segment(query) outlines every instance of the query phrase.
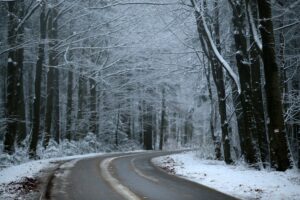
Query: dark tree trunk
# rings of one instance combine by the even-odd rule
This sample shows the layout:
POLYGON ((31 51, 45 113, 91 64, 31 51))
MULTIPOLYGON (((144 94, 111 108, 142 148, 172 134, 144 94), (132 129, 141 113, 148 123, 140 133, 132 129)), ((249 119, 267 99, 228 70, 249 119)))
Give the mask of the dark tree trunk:
MULTIPOLYGON (((295 132, 297 136, 297 140, 298 154, 298 167, 300 170, 300 126, 299 124, 295 124, 295 130, 296 128, 295 132)), ((295 118, 299 121, 297 122, 300 122, 300 113, 299 111, 296 117, 298 118, 295 118)))
POLYGON ((270 0, 260 0, 257 1, 259 13, 260 25, 260 30, 262 38, 263 50, 263 58, 265 77, 266 84, 267 108, 269 120, 270 120, 268 128, 269 129, 270 147, 270 152, 271 166, 279 171, 283 171, 289 168, 291 164, 288 147, 286 133, 284 125, 283 112, 283 108, 281 98, 280 83, 279 70, 278 66, 276 62, 275 43, 273 28, 271 5, 270 0))
POLYGON ((240 77, 241 93, 240 97, 241 103, 244 119, 245 130, 244 138, 244 142, 245 158, 248 163, 252 164, 256 164, 258 160, 257 157, 258 155, 255 148, 253 139, 258 137, 258 133, 256 128, 255 119, 253 112, 252 96, 251 89, 251 77, 249 59, 247 56, 247 40, 245 34, 246 30, 245 29, 245 5, 242 3, 234 3, 231 1, 229 1, 233 11, 233 16, 232 20, 234 28, 234 36, 236 51, 236 59, 238 71, 240 77))
POLYGON ((58 34, 57 33, 57 12, 56 8, 51 8, 49 11, 48 24, 48 28, 49 50, 49 67, 47 77, 47 102, 46 109, 45 130, 45 134, 43 144, 44 147, 47 147, 49 141, 52 135, 53 135, 55 142, 59 143, 60 128, 59 115, 59 71, 56 67, 58 66, 57 53, 55 47, 57 43, 58 34), (55 134, 51 134, 51 130, 53 130, 55 134))
POLYGON ((60 141, 60 113, 59 92, 59 70, 60 69, 56 68, 58 64, 57 52, 56 48, 58 36, 58 27, 57 20, 58 12, 56 8, 52 8, 52 28, 50 32, 49 33, 49 39, 52 40, 49 45, 50 49, 49 54, 49 66, 55 67, 54 68, 54 78, 53 82, 54 90, 54 139, 58 144, 60 141))
MULTIPOLYGON (((226 100, 225 85, 224 80, 223 69, 221 65, 217 61, 214 57, 212 63, 212 73, 213 77, 217 90, 218 101, 219 107, 219 112, 221 124, 222 136, 222 143, 223 147, 224 159, 227 164, 231 164, 232 162, 230 150, 230 143, 227 117, 226 100)), ((214 15, 214 30, 216 38, 215 39, 216 41, 216 45, 219 51, 220 52, 221 52, 220 39, 219 18, 219 1, 215 0, 214 5, 215 12, 214 15)))
MULTIPOLYGON (((18 118, 17 129, 17 142, 18 146, 21 146, 22 141, 26 138, 27 133, 26 132, 26 122, 25 105, 23 80, 23 66, 24 54, 24 50, 25 49, 21 48, 16 51, 17 58, 17 62, 19 66, 19 81, 17 85, 17 97, 18 95, 17 102, 17 114, 18 118)), ((21 43, 23 43, 23 36, 21 36, 21 37, 18 41, 19 45, 21 43)), ((24 31, 22 27, 21 26, 20 31, 23 34, 24 31)))
MULTIPOLYGON (((245 153, 245 121, 243 113, 243 111, 241 103, 241 97, 239 93, 238 94, 238 89, 236 85, 236 84, 231 81, 232 100, 233 105, 236 118, 237 125, 239 138, 240 150, 241 151, 239 155, 237 151, 237 154, 235 154, 239 157, 240 157, 244 158, 246 154, 245 153)), ((230 61, 232 65, 235 65, 236 61, 235 58, 232 58, 231 61, 230 61)), ((234 51, 235 45, 233 41, 231 45, 231 50, 234 51)))
MULTIPOLYGON (((5 119, 5 112, 6 92, 6 77, 7 59, 6 61, 7 56, 3 54, 2 53, 1 58, 6 58, 4 59, 0 59, 0 117, 1 119, 5 119)), ((0 29, 0 40, 2 41, 1 46, 3 45, 7 45, 7 36, 8 30, 7 32, 8 18, 8 14, 7 3, 3 3, 3 6, 0 6, 0 14, 1 12, 0 24, 2 24, 3 29, 0 29)), ((0 141, 4 141, 4 137, 5 133, 4 133, 6 124, 5 120, 1 120, 0 123, 0 130, 4 132, 0 135, 0 141)))
POLYGON ((144 125, 143 129, 144 133, 144 148, 147 150, 151 150, 153 149, 152 142, 152 137, 153 127, 152 120, 153 122, 152 115, 153 110, 152 105, 145 105, 146 107, 144 115, 144 125))
POLYGON ((217 63, 215 62, 213 63, 212 64, 212 71, 213 77, 217 90, 218 101, 219 109, 220 120, 221 124, 222 136, 222 143, 223 145, 224 159, 227 164, 233 163, 232 162, 230 151, 230 142, 228 129, 227 114, 226 103, 225 86, 223 76, 223 70, 221 66, 217 63))
POLYGON ((159 148, 159 150, 163 150, 164 141, 166 129, 167 124, 166 121, 166 104, 165 100, 166 102, 165 95, 166 95, 165 88, 162 89, 162 94, 161 115, 160 133, 159 148))
POLYGON ((95 80, 91 79, 90 80, 90 113, 90 132, 95 133, 97 132, 97 123, 98 119, 97 114, 97 84, 95 80))
MULTIPOLYGON (((254 35, 253 31, 250 31, 250 44, 254 44, 250 49, 250 59, 251 67, 250 65, 251 73, 251 81, 253 112, 255 120, 256 126, 257 137, 255 138, 257 142, 260 153, 260 157, 264 167, 266 167, 266 164, 269 159, 269 146, 267 136, 265 117, 265 110, 263 101, 263 97, 261 81, 261 71, 260 56, 261 52, 260 52, 259 48, 255 42, 254 35)), ((246 2, 246 9, 249 10, 247 7, 251 6, 252 13, 248 13, 248 18, 249 26, 251 26, 251 21, 249 15, 253 15, 256 19, 258 16, 257 10, 255 7, 256 2, 246 2)))
MULTIPOLYGON (((85 120, 86 112, 85 108, 86 104, 87 89, 87 85, 85 77, 84 78, 82 74, 79 75, 78 88, 78 107, 77 122, 77 126, 76 131, 77 129, 76 138, 77 139, 79 139, 83 137, 88 130, 88 125, 87 125, 85 120)), ((82 70, 79 71, 82 73, 82 70)))
POLYGON ((68 72, 68 79, 67 96, 67 109, 66 113, 67 117, 66 128, 66 139, 68 139, 70 141, 72 138, 72 123, 73 115, 72 117, 73 101, 73 73, 71 69, 68 72))
MULTIPOLYGON (((24 60, 23 51, 24 51, 22 47, 21 48, 9 50, 8 54, 7 73, 7 84, 6 107, 7 128, 4 141, 4 152, 10 153, 10 154, 14 153, 14 146, 16 135, 18 138, 19 143, 23 140, 26 135, 25 116, 25 110, 23 92, 23 82, 22 78, 23 58, 24 60)), ((8 2, 8 10, 9 14, 8 21, 8 44, 10 47, 14 47, 23 42, 23 31, 24 33, 23 25, 19 30, 15 30, 18 25, 19 19, 22 19, 24 13, 23 11, 24 5, 22 0, 17 2, 13 1, 8 2)))
MULTIPOLYGON (((26 137, 26 122, 25 105, 23 79, 23 67, 24 53, 24 49, 23 47, 16 49, 16 61, 19 68, 19 76, 17 86, 17 116, 18 120, 17 127, 17 142, 18 146, 20 146, 22 142, 26 137)), ((22 25, 16 33, 17 37, 17 44, 22 44, 24 41, 24 25, 22 25)), ((17 12, 17 17, 18 15, 21 20, 25 15, 24 10, 25 9, 24 0, 22 0, 17 3, 19 4, 17 12)))
POLYGON ((143 122, 143 117, 144 109, 143 111, 144 107, 144 102, 145 101, 141 100, 139 102, 138 108, 139 112, 139 116, 138 118, 140 130, 139 131, 139 144, 141 144, 142 146, 143 142, 143 125, 144 127, 143 122))
POLYGON ((119 136, 117 135, 119 135, 118 131, 119 133, 119 128, 120 118, 119 120, 120 116, 120 105, 119 108, 117 115, 116 123, 115 138, 115 145, 118 146, 119 144, 119 136))
POLYGON ((33 104, 33 117, 32 132, 29 150, 29 154, 31 158, 35 158, 36 156, 36 151, 40 130, 40 106, 41 94, 41 90, 42 72, 45 55, 45 50, 46 28, 46 20, 45 5, 43 4, 40 15, 40 42, 38 50, 38 59, 36 64, 35 85, 35 94, 33 104))
MULTIPOLYGON (((269 146, 267 137, 265 118, 265 109, 263 103, 263 99, 261 85, 261 72, 259 55, 258 50, 254 47, 253 47, 250 52, 251 68, 251 80, 252 96, 253 112, 256 125, 256 130, 257 134, 255 139, 256 139, 260 153, 260 157, 264 167, 266 167, 266 162, 268 161, 269 153, 269 146)), ((254 42, 253 38, 250 38, 250 43, 254 42)))
POLYGON ((155 150, 157 149, 157 145, 158 131, 157 120, 158 118, 157 111, 154 107, 152 115, 153 133, 152 132, 153 137, 153 149, 155 150))

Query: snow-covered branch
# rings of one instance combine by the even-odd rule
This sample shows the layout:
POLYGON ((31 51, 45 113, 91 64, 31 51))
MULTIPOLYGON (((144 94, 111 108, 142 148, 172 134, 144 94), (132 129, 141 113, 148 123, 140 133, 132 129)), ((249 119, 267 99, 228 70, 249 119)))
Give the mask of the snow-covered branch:
POLYGON ((215 56, 221 64, 226 71, 227 71, 229 75, 234 81, 237 86, 239 94, 240 92, 241 94, 241 89, 239 81, 239 78, 228 63, 223 57, 218 50, 212 38, 204 16, 203 9, 200 9, 200 8, 195 1, 196 0, 191 0, 193 7, 194 5, 195 13, 196 11, 199 15, 199 19, 196 20, 201 20, 201 23, 203 27, 204 31, 208 41, 207 42, 207 43, 212 50, 215 56))
POLYGON ((15 30, 17 33, 18 31, 23 25, 28 18, 39 8, 41 3, 39 1, 36 5, 35 3, 35 6, 26 14, 22 20, 18 25, 15 30))
POLYGON ((253 17, 252 13, 251 6, 247 4, 247 12, 249 19, 251 32, 252 32, 254 39, 255 42, 257 47, 258 47, 259 51, 262 52, 262 43, 259 37, 255 23, 253 17))
POLYGON ((90 7, 90 9, 104 9, 112 7, 120 6, 129 5, 147 5, 154 6, 171 5, 177 5, 180 3, 176 2, 171 2, 163 3, 147 2, 122 2, 124 3, 119 2, 117 3, 116 3, 100 7, 90 7))

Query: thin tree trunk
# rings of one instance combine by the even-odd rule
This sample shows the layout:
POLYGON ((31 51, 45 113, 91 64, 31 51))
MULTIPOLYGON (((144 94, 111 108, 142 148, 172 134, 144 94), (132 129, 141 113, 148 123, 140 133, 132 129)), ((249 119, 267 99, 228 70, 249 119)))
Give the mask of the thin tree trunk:
POLYGON ((119 144, 119 138, 118 134, 119 126, 120 118, 119 120, 120 116, 120 105, 118 110, 117 117, 116 121, 117 119, 116 123, 115 138, 115 145, 118 146, 119 144))
MULTIPOLYGON (((80 139, 81 138, 85 135, 86 131, 88 131, 88 127, 86 127, 85 116, 85 109, 86 103, 85 99, 87 95, 87 89, 86 80, 83 76, 82 74, 79 75, 78 90, 78 107, 77 122, 77 126, 76 131, 77 129, 76 139, 80 139)), ((82 73, 82 70, 79 71, 82 73)))
POLYGON ((151 105, 145 105, 146 107, 144 115, 144 125, 143 129, 144 133, 144 148, 147 150, 151 150, 153 149, 152 144, 152 134, 153 128, 152 121, 152 115, 153 109, 151 105))
MULTIPOLYGON (((210 130, 213 143, 214 144, 215 154, 217 160, 221 160, 222 156, 221 149, 221 143, 215 134, 215 121, 216 123, 215 116, 216 116, 215 109, 215 104, 213 99, 211 83, 210 78, 211 67, 208 67, 211 65, 211 61, 210 57, 211 57, 208 52, 208 49, 205 48, 205 43, 203 39, 203 38, 200 37, 200 41, 203 49, 204 49, 205 54, 208 59, 208 63, 207 68, 204 66, 205 75, 206 77, 208 90, 210 102, 211 111, 210 115, 210 130)), ((204 56, 202 60, 204 64, 205 63, 204 58, 204 56)), ((200 57, 198 57, 199 59, 200 61, 200 57)))
POLYGON ((246 139, 245 132, 245 122, 244 115, 242 110, 240 94, 239 96, 236 85, 233 83, 232 85, 231 83, 233 104, 235 111, 236 118, 237 120, 237 125, 239 137, 240 146, 241 150, 241 156, 245 157, 246 154, 245 149, 245 137, 246 139))
POLYGON ((97 85, 95 81, 96 80, 90 79, 90 112, 90 129, 89 131, 93 133, 96 133, 97 131, 97 123, 98 119, 97 114, 97 92, 96 87, 97 89, 97 85))
MULTIPOLYGON (((297 139, 298 155, 298 167, 300 170, 300 124, 296 124, 295 125, 295 130, 296 128, 295 132, 297 135, 297 139)), ((298 123, 300 123, 300 113, 299 111, 296 117, 296 118, 298 121, 298 123)))
POLYGON ((67 111, 66 115, 67 119, 66 126, 66 139, 68 139, 70 141, 72 138, 72 123, 73 115, 72 117, 73 101, 73 73, 71 69, 68 72, 68 80, 67 97, 67 111))
POLYGON ((162 102, 161 107, 162 105, 161 110, 161 119, 160 132, 159 149, 159 150, 163 150, 164 140, 166 128, 166 111, 165 94, 165 89, 163 86, 162 93, 162 102))

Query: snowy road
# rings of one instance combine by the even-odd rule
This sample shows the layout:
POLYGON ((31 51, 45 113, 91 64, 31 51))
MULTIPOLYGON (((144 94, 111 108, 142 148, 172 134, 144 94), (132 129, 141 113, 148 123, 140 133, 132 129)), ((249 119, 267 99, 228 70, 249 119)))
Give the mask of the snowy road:
POLYGON ((74 163, 66 163, 65 166, 58 170, 49 183, 48 188, 44 195, 44 199, 59 200, 80 200, 84 199, 91 200, 95 199, 114 200, 128 199, 133 200, 149 199, 158 200, 183 200, 220 199, 225 200, 234 198, 211 189, 183 179, 167 174, 153 165, 150 160, 154 157, 170 154, 166 152, 142 152, 138 153, 117 154, 109 155, 105 155, 97 157, 84 159, 74 163))

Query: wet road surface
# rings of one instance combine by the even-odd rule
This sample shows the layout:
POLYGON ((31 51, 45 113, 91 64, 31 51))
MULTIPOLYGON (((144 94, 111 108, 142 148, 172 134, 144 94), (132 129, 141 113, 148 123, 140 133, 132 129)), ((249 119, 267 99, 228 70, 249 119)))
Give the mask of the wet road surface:
POLYGON ((67 163, 62 166, 56 171, 54 176, 50 180, 44 199, 59 200, 125 200, 123 199, 138 200, 146 199, 153 200, 215 200, 213 199, 227 200, 236 199, 232 197, 209 188, 178 177, 166 173, 152 164, 151 159, 155 157, 170 154, 170 152, 162 152, 152 151, 150 152, 129 153, 121 154, 109 154, 92 158, 88 158, 73 162, 67 163))

